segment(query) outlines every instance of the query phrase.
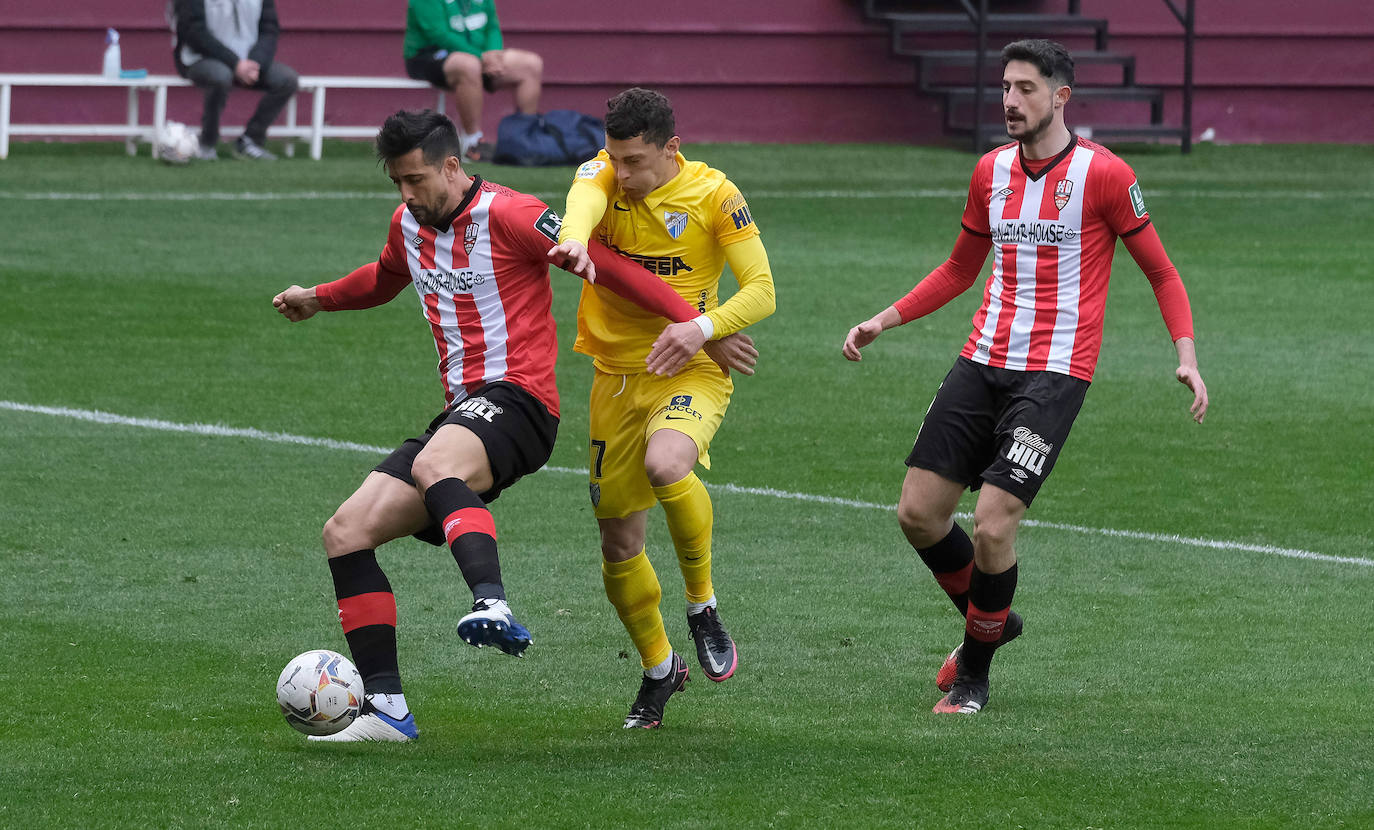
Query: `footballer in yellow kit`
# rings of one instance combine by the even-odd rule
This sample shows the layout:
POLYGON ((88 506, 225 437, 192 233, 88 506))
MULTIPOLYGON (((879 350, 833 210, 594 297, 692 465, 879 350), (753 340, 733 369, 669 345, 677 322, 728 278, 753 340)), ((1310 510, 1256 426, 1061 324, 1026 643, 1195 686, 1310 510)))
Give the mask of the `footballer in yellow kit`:
POLYGON ((575 350, 591 356, 595 367, 590 406, 590 491, 601 533, 603 578, 607 594, 639 651, 645 676, 624 727, 654 728, 660 724, 667 699, 686 684, 688 666, 672 649, 659 610, 661 587, 644 549, 647 509, 662 504, 685 583, 688 625, 702 670, 715 682, 732 677, 739 662, 735 644, 720 622, 711 574, 712 503, 693 467, 698 462, 709 469, 709 446, 734 392, 728 367, 750 374, 758 353, 742 330, 774 312, 774 289, 767 256, 745 198, 722 172, 682 156, 671 105, 663 95, 636 87, 608 101, 606 148, 578 169, 569 191, 558 248, 570 259, 582 258, 591 236, 659 276, 702 314, 694 320, 670 325, 588 281, 581 294, 575 350), (717 293, 725 264, 729 265, 740 288, 722 304, 717 293))

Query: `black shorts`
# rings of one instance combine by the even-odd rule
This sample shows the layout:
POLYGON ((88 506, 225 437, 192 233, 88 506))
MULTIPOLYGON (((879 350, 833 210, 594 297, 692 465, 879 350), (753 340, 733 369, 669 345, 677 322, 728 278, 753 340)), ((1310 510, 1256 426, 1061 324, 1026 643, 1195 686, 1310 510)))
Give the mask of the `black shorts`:
MULTIPOLYGON (((427 50, 405 60, 406 74, 413 79, 425 81, 441 89, 449 89, 444 70, 444 64, 450 52, 449 50, 427 50)), ((483 89, 489 93, 495 91, 495 78, 483 72, 483 89)))
POLYGON ((1066 375, 1044 371, 1026 372, 986 366, 960 357, 943 381, 928 410, 906 465, 931 471, 975 490, 985 481, 1014 494, 1029 506, 1053 467, 1084 400, 1090 382, 1066 375))
MULTIPOLYGON (((445 424, 461 425, 476 434, 484 445, 493 477, 493 486, 478 495, 484 503, 491 503, 507 488, 524 476, 540 469, 547 463, 555 443, 559 420, 535 397, 516 384, 499 380, 487 385, 435 417, 421 436, 408 439, 373 469, 411 485, 415 484, 411 471, 414 460, 436 431, 445 424)), ((444 536, 434 523, 417 534, 416 538, 438 545, 445 544, 444 536)))

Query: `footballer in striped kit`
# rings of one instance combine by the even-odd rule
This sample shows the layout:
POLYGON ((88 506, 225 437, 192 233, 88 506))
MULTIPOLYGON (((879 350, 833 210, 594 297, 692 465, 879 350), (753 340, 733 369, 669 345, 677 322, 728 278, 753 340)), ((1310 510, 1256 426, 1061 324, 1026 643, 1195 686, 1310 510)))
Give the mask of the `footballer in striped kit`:
POLYGON ((991 250, 993 263, 969 338, 932 401, 912 448, 897 515, 906 537, 964 619, 964 637, 937 672, 936 685, 946 695, 933 707, 936 713, 976 714, 989 701, 989 666, 996 649, 1020 635, 1025 623, 1011 608, 1018 572, 1014 543, 1019 524, 1056 461, 1084 399, 1098 359, 1113 252, 1120 238, 1150 283, 1178 357, 1175 378, 1192 392, 1191 415, 1201 424, 1208 406, 1207 390, 1198 369, 1189 299, 1176 269, 1165 253, 1131 167, 1104 147, 1074 135, 1063 119, 1074 81, 1074 61, 1062 45, 1044 40, 1023 40, 1003 48, 1003 107, 1010 142, 982 156, 973 171, 959 235, 951 256, 890 307, 850 330, 841 351, 852 362, 885 330, 934 312, 974 284, 991 250), (972 539, 952 518, 964 488, 979 490, 972 539))

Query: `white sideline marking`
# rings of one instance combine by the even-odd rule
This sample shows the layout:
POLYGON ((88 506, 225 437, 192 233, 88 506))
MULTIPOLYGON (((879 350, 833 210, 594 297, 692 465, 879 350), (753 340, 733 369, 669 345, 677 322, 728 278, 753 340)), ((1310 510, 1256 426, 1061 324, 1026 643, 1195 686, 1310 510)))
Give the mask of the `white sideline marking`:
MULTIPOLYGON (((48 192, 0 191, 0 199, 28 201, 297 201, 382 199, 399 204, 396 194, 389 190, 371 191, 285 191, 281 192, 221 191, 193 192, 48 192)), ((1145 191, 1149 197, 1219 199, 1326 200, 1330 199, 1363 200, 1374 198, 1374 191, 1279 189, 1257 190, 1217 190, 1152 188, 1145 191)), ((967 196, 967 189, 945 188, 925 189, 859 190, 756 190, 749 193, 748 198, 851 199, 961 199, 967 196)), ((550 192, 532 191, 528 194, 544 200, 561 199, 567 191, 550 192)))
MULTIPOLYGON (((0 400, 0 409, 69 418, 97 423, 137 427, 165 431, 222 437, 238 437, 277 443, 338 449, 384 455, 390 453, 393 448, 247 428, 238 428, 212 424, 184 423, 124 416, 98 411, 33 405, 0 400)), ((1328 555, 1304 550, 1156 533, 1091 527, 1029 519, 1022 522, 1023 526, 1139 540, 1172 543, 1214 549, 1259 553, 1299 559, 1374 567, 1374 559, 1328 555)), ((719 492, 770 497, 780 499, 873 510, 894 511, 894 505, 758 487, 746 487, 727 483, 706 485, 708 489, 719 492)), ((586 475, 586 468, 570 468, 549 465, 542 469, 556 473, 586 475)), ((962 519, 970 518, 969 514, 959 514, 962 519)))

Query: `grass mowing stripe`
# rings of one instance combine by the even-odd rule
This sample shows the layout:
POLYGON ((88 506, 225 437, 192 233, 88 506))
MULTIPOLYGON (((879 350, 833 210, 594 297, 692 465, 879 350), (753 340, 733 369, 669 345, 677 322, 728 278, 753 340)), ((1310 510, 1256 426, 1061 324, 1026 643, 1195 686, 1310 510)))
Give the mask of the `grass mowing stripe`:
MULTIPOLYGON (((240 437, 271 442, 382 454, 389 453, 390 448, 331 439, 199 423, 188 424, 119 415, 97 411, 43 406, 0 400, 0 409, 78 419, 91 422, 221 437, 240 437)), ((1031 519, 1022 521, 1023 526, 1077 533, 1180 544, 1197 547, 1257 553, 1300 559, 1374 567, 1374 560, 1355 557, 1334 556, 1305 550, 1148 532, 1091 527, 1031 519)), ((864 509, 895 510, 892 505, 766 488, 723 484, 706 484, 709 490, 864 509)), ((542 469, 555 473, 585 475, 587 470, 549 465, 542 469)), ((972 517, 968 514, 959 514, 964 520, 972 517)))
MULTIPOLYGON (((397 195, 388 190, 375 191, 187 192, 28 192, 0 191, 0 199, 31 201, 288 201, 382 199, 395 201, 397 195)), ((1305 200, 1354 199, 1374 199, 1374 191, 1335 190, 1221 190, 1151 188, 1146 190, 1149 195, 1164 198, 1305 200)), ((831 199, 848 200, 883 199, 941 199, 964 198, 968 192, 963 189, 937 189, 878 190, 751 190, 748 196, 755 199, 831 199)), ((535 190, 527 193, 545 201, 562 198, 567 193, 535 190)))

